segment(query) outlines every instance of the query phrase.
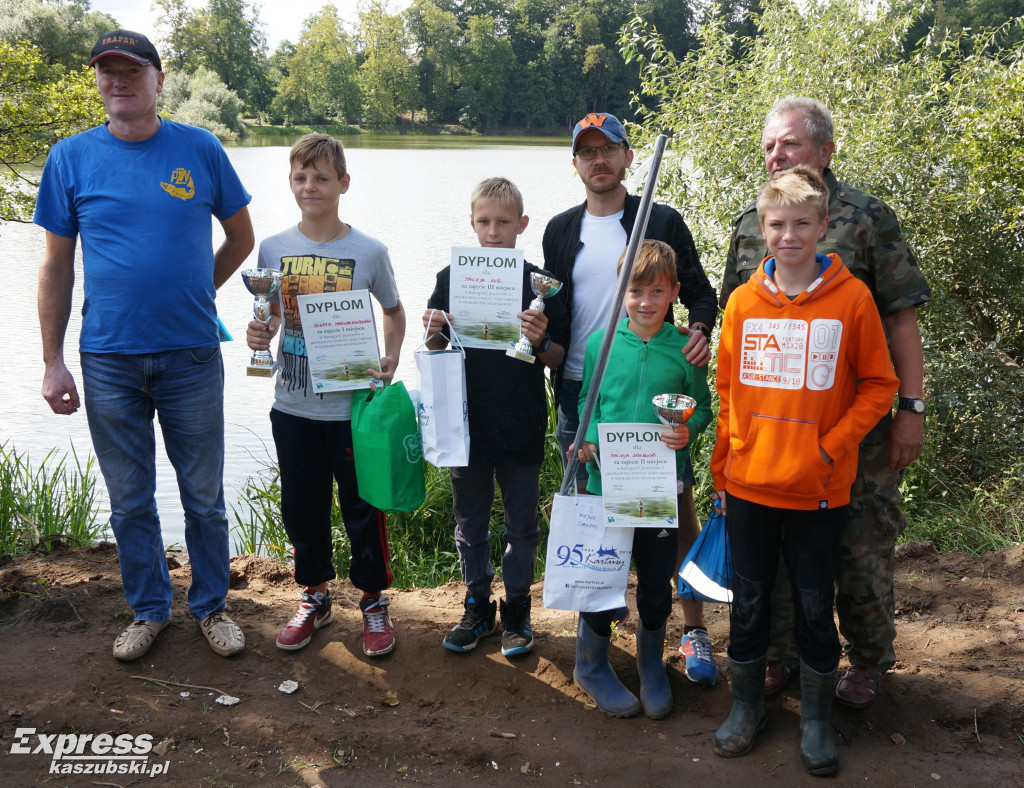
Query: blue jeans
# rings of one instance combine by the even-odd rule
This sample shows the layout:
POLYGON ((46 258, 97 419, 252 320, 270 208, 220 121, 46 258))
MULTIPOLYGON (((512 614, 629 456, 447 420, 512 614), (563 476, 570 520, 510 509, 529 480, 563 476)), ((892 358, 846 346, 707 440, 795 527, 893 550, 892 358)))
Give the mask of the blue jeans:
POLYGON ((111 502, 110 524, 116 538, 124 592, 137 620, 166 621, 170 619, 172 591, 155 499, 156 482, 154 416, 157 412, 167 452, 177 478, 185 519, 185 538, 191 565, 191 583, 188 594, 188 607, 197 620, 224 608, 229 578, 229 537, 222 481, 224 464, 223 365, 219 347, 188 349, 136 355, 82 353, 81 361, 86 411, 93 444, 111 502))

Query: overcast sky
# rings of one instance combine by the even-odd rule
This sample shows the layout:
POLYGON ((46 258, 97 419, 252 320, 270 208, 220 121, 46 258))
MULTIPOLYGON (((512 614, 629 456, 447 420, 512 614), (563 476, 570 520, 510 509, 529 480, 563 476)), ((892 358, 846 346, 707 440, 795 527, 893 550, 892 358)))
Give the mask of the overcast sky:
MULTIPOLYGON (((297 43, 303 21, 321 9, 329 0, 257 0, 260 10, 260 18, 265 26, 270 52, 274 51, 280 41, 286 39, 297 43)), ((154 39, 158 37, 155 22, 159 14, 151 6, 150 0, 92 0, 91 9, 110 14, 123 28, 142 33, 154 39)), ((332 0, 342 19, 354 24, 357 18, 356 6, 358 0, 332 0)), ((393 13, 408 6, 410 0, 391 0, 389 7, 393 13)), ((192 7, 205 7, 205 0, 188 0, 192 7)))

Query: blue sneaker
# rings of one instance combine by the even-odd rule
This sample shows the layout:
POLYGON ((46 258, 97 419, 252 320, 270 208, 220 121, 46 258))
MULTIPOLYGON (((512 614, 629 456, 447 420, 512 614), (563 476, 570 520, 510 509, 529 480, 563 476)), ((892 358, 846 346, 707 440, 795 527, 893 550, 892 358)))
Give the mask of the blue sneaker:
POLYGON ((496 621, 497 603, 488 599, 479 602, 467 595, 464 605, 465 612, 461 620, 447 634, 443 642, 443 646, 450 650, 458 652, 468 652, 475 648, 481 638, 488 636, 496 630, 496 621))
POLYGON ((500 600, 500 616, 503 630, 502 637, 502 654, 507 657, 525 654, 531 651, 534 645, 530 617, 531 601, 529 597, 509 600, 500 600))
POLYGON ((711 639, 705 629, 694 629, 683 636, 679 650, 685 658, 685 670, 687 678, 694 683, 710 686, 715 684, 719 670, 713 659, 711 639))

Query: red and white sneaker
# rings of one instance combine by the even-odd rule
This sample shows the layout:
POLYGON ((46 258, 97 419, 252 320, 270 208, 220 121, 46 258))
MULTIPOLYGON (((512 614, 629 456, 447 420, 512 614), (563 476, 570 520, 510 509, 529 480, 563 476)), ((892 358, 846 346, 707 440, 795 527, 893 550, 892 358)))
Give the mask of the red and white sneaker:
POLYGON ((382 593, 378 594, 364 594, 360 604, 363 617, 363 652, 369 656, 377 656, 389 653, 393 650, 395 643, 394 628, 387 610, 390 600, 382 593))
POLYGON ((278 647, 285 650, 298 650, 306 646, 310 642, 314 631, 328 624, 335 619, 333 614, 331 591, 311 593, 307 590, 300 595, 301 603, 298 611, 280 633, 276 642, 278 647))

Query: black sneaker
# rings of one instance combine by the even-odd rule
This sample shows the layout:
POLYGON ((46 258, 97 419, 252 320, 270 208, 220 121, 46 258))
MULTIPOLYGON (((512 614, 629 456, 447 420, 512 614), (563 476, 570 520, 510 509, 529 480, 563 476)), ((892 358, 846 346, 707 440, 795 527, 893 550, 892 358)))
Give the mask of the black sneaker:
POLYGON ((480 639, 494 633, 496 626, 497 604, 493 601, 489 600, 478 602, 468 595, 464 603, 465 612, 460 622, 447 633, 443 642, 445 648, 459 652, 467 652, 475 648, 480 639))
POLYGON ((525 654, 531 651, 534 643, 532 633, 530 617, 530 610, 531 602, 529 596, 507 602, 503 599, 500 604, 502 628, 502 654, 507 657, 525 654))

